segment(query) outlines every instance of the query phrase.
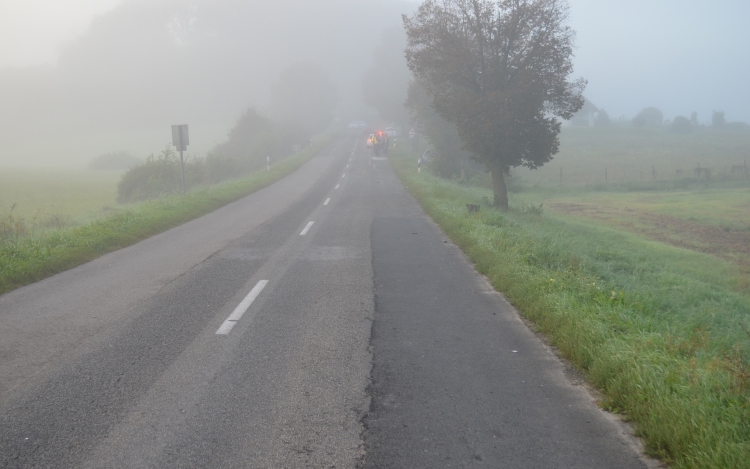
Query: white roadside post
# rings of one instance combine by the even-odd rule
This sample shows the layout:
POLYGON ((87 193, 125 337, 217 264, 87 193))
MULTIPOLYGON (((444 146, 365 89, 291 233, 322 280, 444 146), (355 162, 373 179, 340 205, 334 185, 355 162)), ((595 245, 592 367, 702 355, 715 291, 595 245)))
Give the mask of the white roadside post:
POLYGON ((419 158, 417 162, 418 164, 418 174, 421 173, 421 164, 422 158, 419 158))
POLYGON ((172 133, 173 145, 176 146, 180 153, 181 171, 181 180, 182 194, 185 195, 185 183, 184 166, 183 151, 187 151, 187 146, 189 143, 188 124, 184 124, 182 125, 172 125, 172 133))
POLYGON ((414 129, 412 128, 409 133, 410 142, 409 143, 409 160, 411 157, 411 152, 413 144, 413 140, 416 134, 414 129))
POLYGON ((267 156, 267 172, 270 172, 270 156, 267 156))

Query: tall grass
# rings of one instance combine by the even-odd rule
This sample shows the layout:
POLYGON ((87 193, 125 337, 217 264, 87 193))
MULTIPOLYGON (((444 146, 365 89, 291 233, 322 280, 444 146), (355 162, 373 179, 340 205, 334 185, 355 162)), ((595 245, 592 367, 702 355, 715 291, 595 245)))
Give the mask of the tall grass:
POLYGON ((492 194, 485 189, 465 186, 432 177, 427 171, 417 175, 415 165, 396 155, 391 159, 400 177, 422 204, 423 208, 470 257, 479 271, 552 341, 563 356, 572 361, 605 396, 601 405, 611 411, 625 413, 645 441, 649 452, 680 468, 750 468, 750 297, 737 288, 740 271, 735 265, 710 256, 644 240, 635 235, 546 213, 541 206, 519 207, 519 197, 511 195, 512 212, 500 213, 485 204, 478 213, 468 214, 465 203, 477 204, 492 194))
POLYGON ((85 225, 44 232, 32 237, 18 230, 28 230, 23 219, 11 213, 0 218, 0 229, 7 226, 4 236, 0 236, 0 294, 81 264, 109 252, 126 246, 210 212, 226 204, 278 181, 302 165, 327 144, 328 139, 309 147, 296 155, 272 166, 270 172, 262 171, 254 173, 247 177, 227 181, 217 185, 195 189, 185 196, 171 195, 133 205, 85 225))

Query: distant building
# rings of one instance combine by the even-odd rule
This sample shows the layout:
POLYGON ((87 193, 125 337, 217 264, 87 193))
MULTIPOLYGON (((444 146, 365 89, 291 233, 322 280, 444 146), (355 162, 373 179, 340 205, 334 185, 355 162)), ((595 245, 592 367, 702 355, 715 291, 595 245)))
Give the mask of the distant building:
POLYGON ((590 126, 594 125, 595 120, 599 112, 599 108, 598 108, 592 103, 584 97, 584 104, 582 108, 578 111, 568 123, 573 126, 590 126))

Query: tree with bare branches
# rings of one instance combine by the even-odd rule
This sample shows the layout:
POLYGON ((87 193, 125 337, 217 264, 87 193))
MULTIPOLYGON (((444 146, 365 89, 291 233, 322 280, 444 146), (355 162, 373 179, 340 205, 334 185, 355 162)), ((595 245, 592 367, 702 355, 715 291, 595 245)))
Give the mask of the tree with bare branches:
POLYGON ((568 6, 564 0, 425 0, 412 17, 404 15, 403 20, 408 40, 405 54, 408 65, 415 77, 423 83, 431 97, 434 109, 447 120, 455 124, 465 148, 489 169, 493 179, 494 205, 502 209, 509 208, 505 176, 513 166, 536 168, 551 160, 558 151, 561 123, 557 118, 570 119, 582 106, 584 101, 582 93, 587 81, 581 79, 570 81, 575 33, 567 24, 568 6))

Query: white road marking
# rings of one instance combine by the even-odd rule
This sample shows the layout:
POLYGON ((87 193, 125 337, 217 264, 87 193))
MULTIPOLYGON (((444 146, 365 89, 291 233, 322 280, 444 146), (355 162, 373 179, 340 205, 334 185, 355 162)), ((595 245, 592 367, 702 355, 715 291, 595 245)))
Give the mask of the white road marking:
POLYGON ((342 174, 342 178, 344 178, 346 174, 344 174, 346 173, 342 174))
POLYGON ((349 168, 349 164, 347 164, 346 166, 347 170, 349 168))
POLYGON ((340 184, 337 184, 334 189, 338 189, 340 186, 340 184))
POLYGON ((223 335, 228 334, 254 301, 269 282, 268 280, 260 280, 229 316, 216 332, 216 334, 223 335))
POLYGON ((304 236, 309 230, 314 223, 314 221, 310 221, 302 231, 300 234, 300 236, 304 236))
POLYGON ((323 205, 326 206, 324 205, 328 205, 329 201, 330 203, 331 198, 327 198, 324 203, 323 205))

